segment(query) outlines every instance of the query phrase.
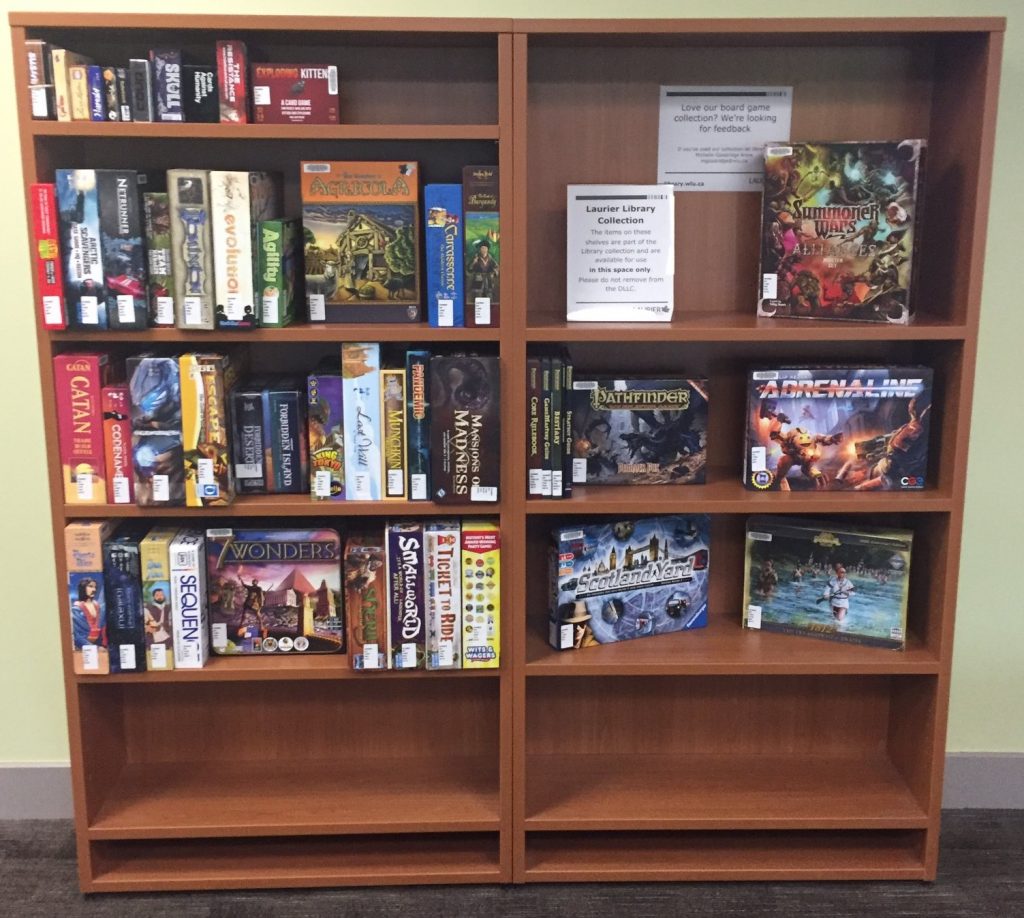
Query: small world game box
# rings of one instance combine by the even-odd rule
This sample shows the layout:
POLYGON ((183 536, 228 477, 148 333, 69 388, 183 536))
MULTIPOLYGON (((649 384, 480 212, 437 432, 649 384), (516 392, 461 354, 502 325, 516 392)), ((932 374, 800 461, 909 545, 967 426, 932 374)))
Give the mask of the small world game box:
POLYGON ((759 316, 854 320, 907 325, 912 316, 912 286, 917 239, 925 144, 921 139, 886 142, 833 142, 772 145, 765 147, 759 316))
POLYGON ((864 368, 844 367, 806 367, 751 370, 748 377, 748 396, 744 483, 750 490, 919 490, 926 487, 933 371, 922 366, 864 368))
POLYGON ((706 515, 672 515, 554 529, 550 557, 549 641, 556 650, 567 650, 704 627, 707 623, 710 543, 710 518, 706 515))
POLYGON ((344 650, 343 607, 341 597, 341 547, 339 534, 334 530, 263 530, 213 529, 207 530, 208 597, 213 651, 219 654, 330 653, 344 650))
POLYGON ((847 524, 785 517, 750 517, 746 537, 743 623, 746 628, 795 634, 901 650, 905 648, 909 576, 913 533, 905 530, 854 527, 847 524))
POLYGON ((574 484, 692 484, 705 482, 708 398, 707 380, 702 379, 592 378, 574 380, 572 396, 572 475, 574 484))

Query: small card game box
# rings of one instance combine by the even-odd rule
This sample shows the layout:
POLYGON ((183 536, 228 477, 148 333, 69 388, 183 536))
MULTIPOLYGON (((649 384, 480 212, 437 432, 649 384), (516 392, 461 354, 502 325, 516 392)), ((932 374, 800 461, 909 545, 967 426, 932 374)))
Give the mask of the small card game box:
POLYGON ((337 124, 339 120, 339 98, 338 69, 335 65, 256 63, 252 65, 252 98, 255 123, 296 124, 337 124))

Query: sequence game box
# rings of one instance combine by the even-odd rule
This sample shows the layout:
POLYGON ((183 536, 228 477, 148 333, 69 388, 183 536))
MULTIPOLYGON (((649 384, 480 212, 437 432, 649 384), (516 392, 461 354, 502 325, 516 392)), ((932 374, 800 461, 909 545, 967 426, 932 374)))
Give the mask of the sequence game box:
POLYGON ((210 529, 206 535, 209 609, 213 649, 217 654, 317 653, 341 652, 344 648, 344 626, 341 593, 341 543, 337 531, 329 529, 305 530, 210 529))
POLYGON ((912 316, 912 287, 925 143, 922 139, 887 142, 839 142, 772 145, 765 147, 759 316, 855 320, 907 325, 912 316))
POLYGON ((670 515, 554 529, 550 558, 549 640, 554 649, 569 650, 703 627, 707 625, 710 519, 707 515, 670 515))
POLYGON ((905 530, 854 527, 847 524, 780 517, 750 517, 747 526, 744 589, 744 624, 746 628, 814 636, 839 641, 899 649, 905 648, 908 588, 913 533, 905 530))
POLYGON ((919 490, 926 486, 933 373, 929 367, 812 367, 751 370, 748 377, 748 409, 744 483, 751 490, 919 490))
POLYGON ((570 407, 572 412, 572 476, 574 484, 691 484, 705 482, 708 397, 707 381, 703 379, 601 378, 574 380, 570 407))

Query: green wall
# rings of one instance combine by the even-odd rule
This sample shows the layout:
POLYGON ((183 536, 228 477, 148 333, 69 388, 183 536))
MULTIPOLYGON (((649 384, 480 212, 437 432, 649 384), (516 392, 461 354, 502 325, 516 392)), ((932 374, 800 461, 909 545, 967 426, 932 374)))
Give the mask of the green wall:
MULTIPOLYGON (((1011 169, 1024 147, 1024 39, 1019 29, 1024 0, 960 3, 949 0, 869 0, 831 4, 792 0, 781 6, 747 0, 693 0, 689 3, 643 0, 626 3, 609 0, 511 0, 486 4, 464 0, 362 4, 308 2, 176 0, 170 5, 182 13, 487 16, 521 17, 714 16, 879 16, 999 15, 1010 19, 1005 49, 968 488, 948 745, 951 751, 1024 752, 1024 634, 1019 617, 1024 601, 1014 579, 1023 565, 1018 526, 1024 516, 1024 503, 1012 456, 1024 454, 1024 418, 1016 394, 1024 331, 1024 312, 1019 295, 1021 180, 1011 169)), ((6 143, 0 147, 0 174, 6 175, 6 234, 0 249, 0 274, 9 280, 4 299, 2 390, 6 393, 0 471, 2 585, 0 611, 4 639, 0 652, 0 696, 3 700, 0 763, 62 761, 68 756, 59 651, 59 609, 53 580, 47 487, 44 472, 44 434, 52 443, 55 432, 42 430, 29 268, 24 240, 25 228, 9 43, 0 42, 0 123, 8 126, 6 143)), ((3 12, 26 9, 79 12, 156 12, 160 5, 137 2, 4 2, 3 12)), ((958 219, 935 200, 928 205, 932 219, 958 219)))

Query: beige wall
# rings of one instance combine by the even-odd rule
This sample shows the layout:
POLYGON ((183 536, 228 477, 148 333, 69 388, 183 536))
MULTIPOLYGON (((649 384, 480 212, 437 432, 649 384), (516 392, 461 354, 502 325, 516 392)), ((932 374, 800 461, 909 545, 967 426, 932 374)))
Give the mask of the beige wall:
MULTIPOLYGON (((83 12, 153 12, 174 8, 183 13, 272 13, 538 17, 545 16, 785 16, 1002 15, 1009 18, 1002 87, 969 477, 948 748, 953 751, 1024 751, 1024 629, 1020 628, 1024 602, 1017 580, 1024 568, 1019 526, 1024 518, 1020 476, 1012 457, 1024 455, 1024 419, 1019 392, 1024 375, 1024 305, 1020 293, 1022 184, 1020 160, 1024 142, 1024 44, 1019 27, 1024 9, 1022 0, 970 3, 947 0, 864 0, 829 4, 797 0, 782 5, 750 0, 693 0, 689 2, 588 0, 511 0, 487 3, 454 0, 439 2, 316 3, 309 0, 220 0, 174 0, 168 5, 139 2, 10 2, 3 0, 3 12, 25 9, 83 12)), ((68 755, 59 659, 59 609, 51 570, 52 558, 44 464, 44 438, 53 443, 54 432, 42 430, 30 288, 9 44, 0 43, 0 123, 8 127, 0 149, 0 174, 5 175, 5 231, 0 249, 0 272, 10 281, 4 299, 2 389, 5 394, 0 459, 0 499, 4 517, 0 533, 0 618, 3 640, 0 650, 0 762, 65 761, 68 755)), ((958 219, 937 201, 929 203, 930 219, 958 219)))

